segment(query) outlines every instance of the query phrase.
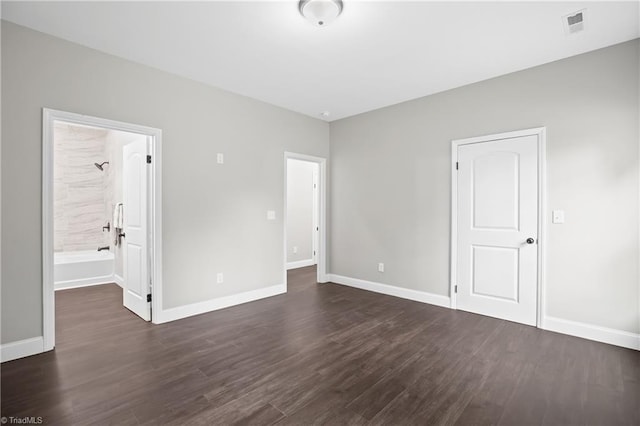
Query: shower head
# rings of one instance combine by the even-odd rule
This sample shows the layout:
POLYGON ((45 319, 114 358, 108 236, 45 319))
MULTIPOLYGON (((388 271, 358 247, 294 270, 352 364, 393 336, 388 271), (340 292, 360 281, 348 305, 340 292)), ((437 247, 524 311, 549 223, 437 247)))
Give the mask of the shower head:
POLYGON ((102 171, 104 170, 103 166, 106 164, 110 164, 108 163, 110 162, 106 161, 100 164, 96 163, 93 164, 98 168, 98 169, 102 171))

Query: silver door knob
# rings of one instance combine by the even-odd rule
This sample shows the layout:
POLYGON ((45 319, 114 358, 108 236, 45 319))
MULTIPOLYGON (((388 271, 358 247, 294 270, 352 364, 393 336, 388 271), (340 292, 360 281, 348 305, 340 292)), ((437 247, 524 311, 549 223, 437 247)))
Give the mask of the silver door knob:
POLYGON ((532 238, 527 238, 526 241, 527 244, 534 244, 535 240, 532 238))

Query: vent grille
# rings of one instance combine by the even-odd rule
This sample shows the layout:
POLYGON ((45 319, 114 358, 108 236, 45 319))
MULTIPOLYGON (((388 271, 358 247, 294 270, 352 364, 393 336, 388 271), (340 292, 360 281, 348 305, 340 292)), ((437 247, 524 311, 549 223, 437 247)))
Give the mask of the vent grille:
POLYGON ((566 35, 574 34, 583 31, 585 28, 586 12, 586 8, 575 12, 568 15, 563 16, 563 23, 566 35))
POLYGON ((567 19, 569 27, 570 26, 578 24, 583 22, 583 16, 582 12, 580 12, 572 16, 568 16, 567 19))

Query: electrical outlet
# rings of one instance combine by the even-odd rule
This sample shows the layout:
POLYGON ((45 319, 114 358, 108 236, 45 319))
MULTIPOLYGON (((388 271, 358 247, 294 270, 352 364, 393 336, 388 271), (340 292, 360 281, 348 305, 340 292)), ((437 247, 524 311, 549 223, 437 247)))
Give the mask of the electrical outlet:
POLYGON ((224 154, 222 153, 217 153, 217 163, 220 164, 224 164, 224 154))
POLYGON ((384 263, 378 263, 378 272, 384 272, 384 263))
POLYGON ((267 213, 267 220, 275 220, 276 218, 276 212, 273 210, 268 210, 267 213))
POLYGON ((296 254, 298 253, 298 248, 299 247, 295 246, 293 248, 293 253, 296 254))
POLYGON ((216 280, 217 280, 217 284, 219 284, 223 283, 224 280, 223 273, 217 273, 216 280))

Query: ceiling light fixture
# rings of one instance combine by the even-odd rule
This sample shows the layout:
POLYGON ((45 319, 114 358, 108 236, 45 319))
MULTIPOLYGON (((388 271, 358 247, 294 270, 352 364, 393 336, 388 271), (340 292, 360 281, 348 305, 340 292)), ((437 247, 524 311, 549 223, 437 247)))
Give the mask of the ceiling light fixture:
POLYGON ((342 11, 343 7, 343 3, 342 0, 300 0, 299 5, 299 10, 302 15, 303 16, 317 26, 324 26, 330 23, 338 17, 342 11))

